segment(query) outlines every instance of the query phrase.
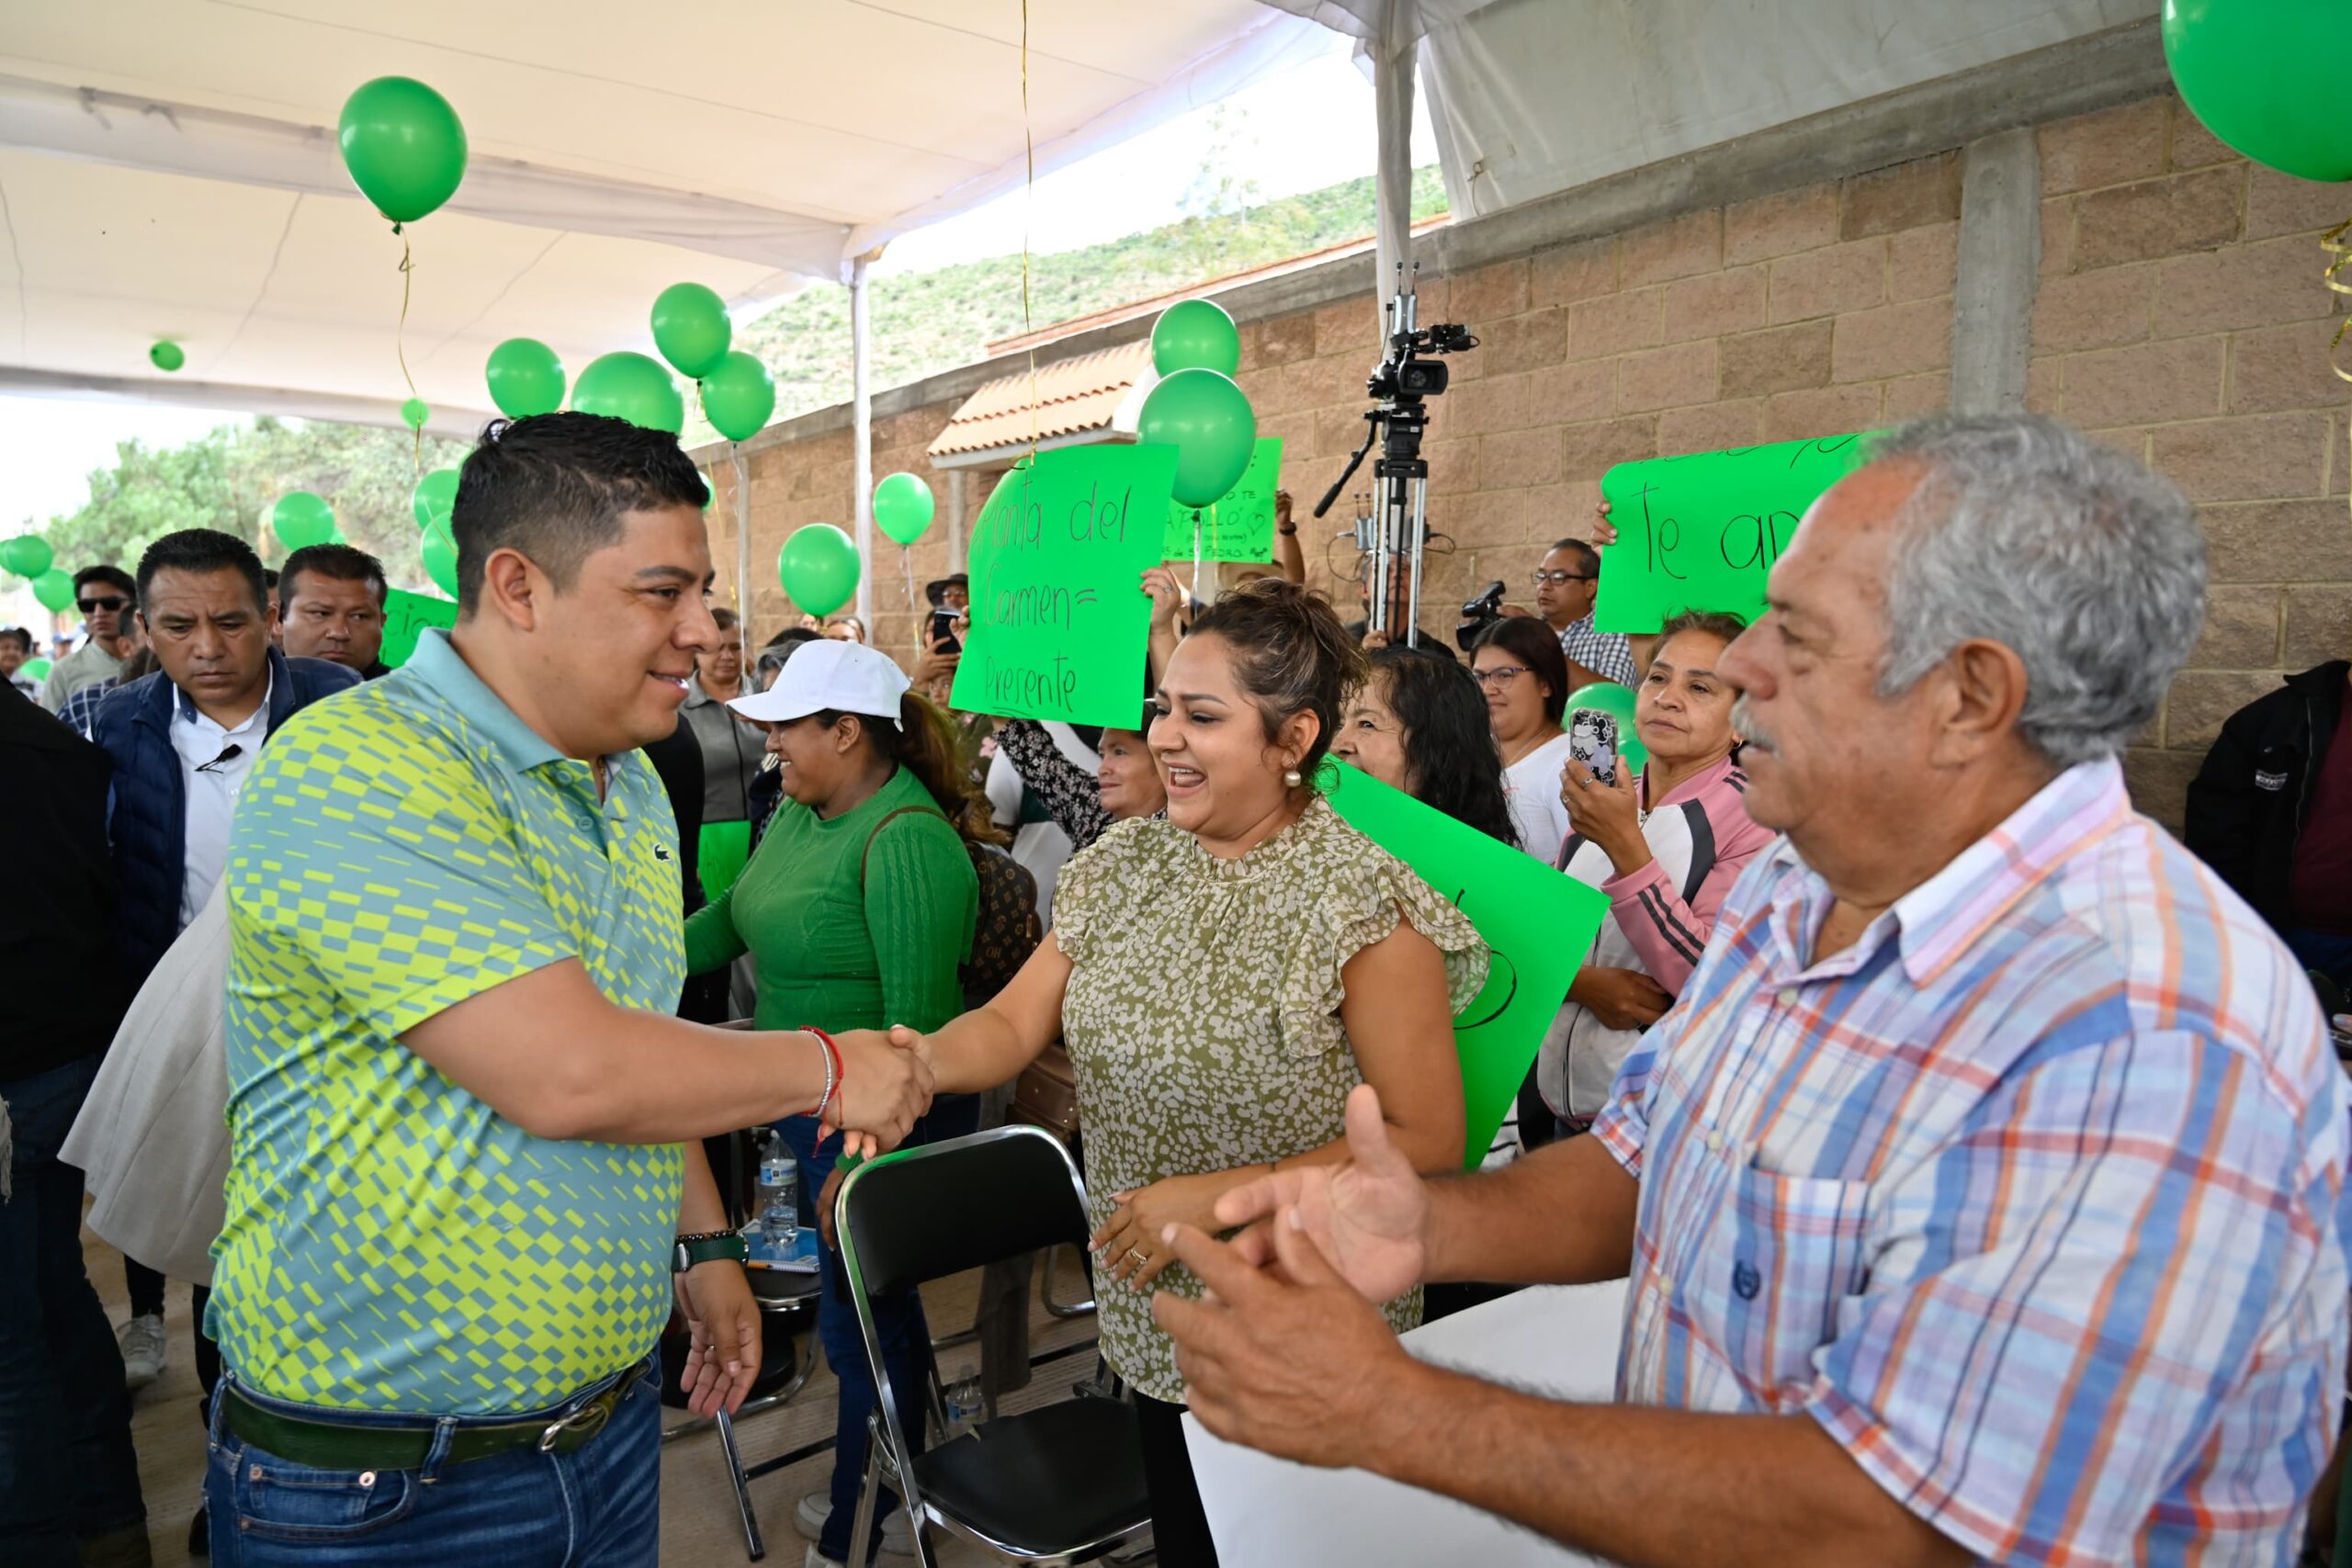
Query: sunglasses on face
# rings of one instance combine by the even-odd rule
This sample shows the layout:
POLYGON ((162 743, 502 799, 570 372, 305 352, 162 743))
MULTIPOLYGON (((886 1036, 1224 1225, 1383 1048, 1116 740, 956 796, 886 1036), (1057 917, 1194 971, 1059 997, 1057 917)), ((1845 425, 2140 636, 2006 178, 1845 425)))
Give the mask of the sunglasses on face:
POLYGON ((1573 581, 1589 581, 1597 580, 1593 574, 1582 574, 1563 570, 1546 570, 1539 569, 1532 572, 1532 579, 1535 586, 1540 587, 1547 584, 1561 585, 1573 581))
POLYGON ((131 602, 119 596, 107 596, 77 599, 77 608, 85 615, 98 612, 111 613, 119 612, 131 602))

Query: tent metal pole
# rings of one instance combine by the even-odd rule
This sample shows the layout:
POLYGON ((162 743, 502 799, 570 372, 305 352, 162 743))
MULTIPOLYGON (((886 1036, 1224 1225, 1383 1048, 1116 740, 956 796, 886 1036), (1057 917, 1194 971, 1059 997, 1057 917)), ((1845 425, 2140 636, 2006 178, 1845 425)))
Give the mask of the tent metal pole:
POLYGON ((870 640, 875 637, 873 569, 871 355, 868 299, 868 266, 876 253, 868 253, 853 259, 850 283, 853 344, 853 476, 854 516, 854 539, 860 565, 855 609, 870 640))
POLYGON ((1416 0, 1388 0, 1383 8, 1380 31, 1372 45, 1376 119, 1376 267, 1374 290, 1375 299, 1385 300, 1396 290, 1411 291, 1410 222, 1412 174, 1411 145, 1419 29, 1416 0))

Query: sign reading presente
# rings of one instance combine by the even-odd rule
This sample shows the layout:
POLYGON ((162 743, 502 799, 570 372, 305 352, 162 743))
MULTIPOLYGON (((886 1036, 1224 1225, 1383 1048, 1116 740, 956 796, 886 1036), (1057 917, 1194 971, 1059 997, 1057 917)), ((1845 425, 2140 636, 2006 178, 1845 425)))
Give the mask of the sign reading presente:
POLYGON ((1158 445, 1061 447, 1025 458, 1001 479, 975 525, 970 550, 970 628, 951 695, 954 707, 968 712, 1130 728, 1138 727, 1143 703, 1150 602, 1140 589, 1142 574, 1161 561, 1176 460, 1175 447, 1158 445))
POLYGON ((1814 500, 1865 460, 1870 435, 1855 434, 1622 464, 1605 473, 1601 487, 1620 537, 1606 554, 1594 615, 1602 631, 1656 632, 1666 619, 1686 610, 1733 612, 1751 622, 1764 611, 1766 579, 1814 500))
POLYGON ((1476 1168, 1487 1153, 1611 907, 1605 895, 1346 764, 1331 761, 1318 775, 1318 784, 1340 815, 1453 901, 1488 943, 1492 955, 1488 982, 1453 1022, 1464 1090, 1466 1120, 1465 1168, 1476 1168))
POLYGON ((429 626, 446 628, 454 626, 458 606, 453 600, 390 589, 385 608, 385 630, 379 659, 384 665, 395 668, 403 665, 414 649, 422 630, 429 626))
POLYGON ((1275 493, 1279 487, 1283 444, 1280 437, 1258 438, 1250 462, 1233 488, 1206 509, 1171 504, 1164 559, 1264 563, 1274 559, 1275 493))

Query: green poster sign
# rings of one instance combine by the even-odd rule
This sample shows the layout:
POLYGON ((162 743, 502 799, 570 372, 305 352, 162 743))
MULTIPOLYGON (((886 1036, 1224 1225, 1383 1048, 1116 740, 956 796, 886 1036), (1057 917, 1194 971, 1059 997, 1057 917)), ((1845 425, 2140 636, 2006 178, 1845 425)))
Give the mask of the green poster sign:
POLYGON ((1252 458, 1239 480, 1209 508, 1192 508, 1171 503, 1163 558, 1171 561, 1199 560, 1262 563, 1274 560, 1275 492, 1279 487, 1283 444, 1280 437, 1262 437, 1256 442, 1252 458))
POLYGON ((385 633, 379 658, 383 664, 395 668, 402 666, 415 648, 420 632, 430 626, 446 629, 454 626, 458 606, 451 600, 391 589, 387 595, 385 633))
POLYGON ((1488 982, 1453 1023, 1467 1111, 1464 1168, 1475 1168, 1486 1155, 1609 910, 1605 895, 1346 764, 1326 766, 1317 782, 1338 813, 1456 904, 1493 950, 1488 982))
POLYGON ((1865 460, 1869 434, 1855 434, 1622 464, 1605 473, 1601 488, 1620 539, 1606 554, 1594 618, 1599 630, 1655 633, 1666 619, 1685 610, 1729 611, 1752 621, 1763 612, 1769 570, 1790 543, 1805 511, 1822 493, 1865 460))
POLYGON ((970 628, 953 689, 952 705, 961 711, 1132 728, 1138 725, 1143 704, 1149 602, 1139 587, 1143 572, 1159 563, 1177 455, 1173 446, 1103 445, 1057 448, 1023 460, 1003 477, 975 524, 970 548, 970 628))

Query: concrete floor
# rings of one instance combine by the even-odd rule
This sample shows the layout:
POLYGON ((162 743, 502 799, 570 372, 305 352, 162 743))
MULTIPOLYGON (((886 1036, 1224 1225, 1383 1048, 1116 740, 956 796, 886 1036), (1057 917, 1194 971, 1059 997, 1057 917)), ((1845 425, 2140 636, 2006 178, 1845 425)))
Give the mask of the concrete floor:
MULTIPOLYGON (((163 1379, 134 1395, 132 1421, 156 1568, 187 1564, 187 1530, 200 1498, 205 1453, 190 1337, 188 1287, 174 1282, 165 1296, 170 1358, 163 1379)), ((706 1426, 663 1446, 662 1466, 662 1563, 725 1568, 746 1561, 744 1539, 716 1429, 706 1426)), ((799 1568, 808 1549, 792 1518, 799 1496, 827 1487, 832 1457, 829 1450, 751 1483, 751 1496, 764 1537, 767 1563, 799 1568)), ((821 1366, 791 1404, 757 1415, 736 1428, 746 1468, 831 1434, 834 1375, 821 1366)), ((947 1335, 971 1324, 979 1275, 948 1277, 923 1289, 933 1333, 947 1335)), ((1016 1411, 1068 1396, 1072 1382, 1093 1374, 1094 1357, 1080 1352, 1039 1368, 1030 1388, 1008 1398, 1002 1408, 1016 1411)), ((114 1324, 125 1321, 127 1304, 120 1254, 85 1231, 85 1262, 114 1324)), ((1033 1291, 1033 1355, 1095 1337, 1091 1316, 1060 1321, 1046 1314, 1033 1291)), ((967 1542, 935 1532, 934 1553, 943 1568, 964 1568, 1003 1561, 967 1542)), ((1086 1290, 1073 1256, 1065 1253, 1056 1292, 1058 1301, 1079 1299, 1086 1290)), ((951 1381, 977 1364, 976 1347, 942 1352, 941 1371, 951 1381)), ((885 1568, 914 1560, 884 1555, 876 1560, 885 1568)), ((665 1411, 670 1426, 686 1423, 684 1412, 665 1411)))

